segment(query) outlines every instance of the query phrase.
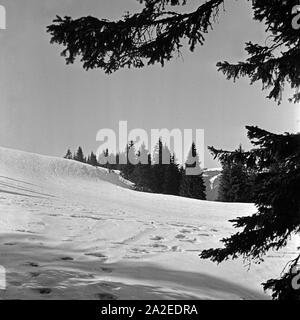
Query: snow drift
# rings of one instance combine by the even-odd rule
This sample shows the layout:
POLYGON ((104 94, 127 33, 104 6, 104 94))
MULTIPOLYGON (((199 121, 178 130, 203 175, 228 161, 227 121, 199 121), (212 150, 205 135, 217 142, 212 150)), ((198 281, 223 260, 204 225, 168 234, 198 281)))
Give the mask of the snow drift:
POLYGON ((199 252, 206 248, 220 246, 219 240, 233 232, 229 219, 255 212, 255 206, 247 204, 228 204, 182 198, 178 197, 137 192, 130 189, 130 183, 124 180, 116 173, 68 160, 28 153, 10 149, 0 148, 0 264, 6 268, 7 276, 7 289, 0 292, 0 298, 5 299, 197 299, 263 299, 269 297, 262 292, 260 283, 271 277, 278 277, 285 263, 295 255, 297 244, 295 240, 283 251, 270 253, 262 265, 253 265, 249 270, 241 261, 229 261, 218 266, 210 262, 199 259, 199 252))

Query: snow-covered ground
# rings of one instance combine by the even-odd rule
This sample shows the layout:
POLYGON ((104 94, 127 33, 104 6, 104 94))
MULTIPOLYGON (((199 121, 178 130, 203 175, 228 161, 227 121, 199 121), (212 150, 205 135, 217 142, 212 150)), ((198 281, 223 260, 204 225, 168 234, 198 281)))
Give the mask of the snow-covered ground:
POLYGON ((295 256, 297 244, 294 240, 284 251, 269 254, 264 264, 251 266, 250 270, 240 261, 229 261, 220 265, 198 259, 199 252, 203 249, 218 246, 221 238, 234 232, 228 219, 255 212, 254 206, 246 204, 228 204, 188 199, 178 197, 143 193, 130 190, 130 184, 120 178, 118 174, 72 161, 51 157, 42 156, 4 148, 0 148, 0 264, 7 269, 7 290, 0 292, 0 298, 5 299, 204 299, 264 299, 269 297, 262 292, 260 283, 271 277, 278 277, 286 261, 295 256))

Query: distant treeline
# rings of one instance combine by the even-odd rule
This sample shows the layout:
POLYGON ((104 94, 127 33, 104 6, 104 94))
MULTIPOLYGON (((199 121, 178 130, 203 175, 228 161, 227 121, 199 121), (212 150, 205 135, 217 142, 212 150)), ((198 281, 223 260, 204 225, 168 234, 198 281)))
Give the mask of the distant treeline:
MULTIPOLYGON (((73 155, 69 148, 64 158, 79 161, 94 166, 98 166, 113 170, 119 170, 122 177, 134 183, 136 190, 148 192, 173 195, 204 200, 206 199, 206 189, 195 144, 193 143, 184 166, 177 164, 175 155, 171 153, 166 145, 159 140, 154 150, 153 157, 143 144, 137 152, 132 141, 128 144, 125 152, 120 154, 111 154, 107 148, 98 158, 92 151, 86 158, 80 146, 73 155), (198 174, 188 175, 186 171, 190 168, 199 169, 198 174)), ((254 201, 253 196, 255 188, 255 182, 256 173, 248 169, 243 156, 244 151, 241 146, 235 152, 242 156, 233 159, 227 158, 221 161, 222 169, 218 192, 218 201, 227 202, 242 202, 249 203, 254 201)))
POLYGON ((184 166, 177 164, 175 155, 170 152, 167 146, 163 144, 161 140, 159 140, 154 150, 153 157, 143 144, 137 151, 133 142, 129 142, 124 153, 113 155, 107 148, 98 158, 92 151, 86 158, 80 146, 73 155, 69 148, 64 158, 79 161, 94 166, 98 166, 114 170, 119 170, 124 178, 134 183, 136 190, 148 192, 166 194, 198 199, 202 200, 206 200, 206 190, 201 169, 198 155, 195 144, 193 143, 184 166), (185 173, 191 168, 195 170, 196 174, 190 175, 185 173))

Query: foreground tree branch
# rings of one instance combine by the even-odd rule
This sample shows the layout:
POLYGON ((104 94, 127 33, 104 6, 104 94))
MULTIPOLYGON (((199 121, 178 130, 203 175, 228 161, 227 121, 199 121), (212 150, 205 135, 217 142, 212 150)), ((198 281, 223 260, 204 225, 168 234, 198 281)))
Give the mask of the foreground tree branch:
POLYGON ((187 39, 190 50, 194 50, 197 43, 204 44, 204 36, 212 26, 212 22, 217 15, 221 4, 225 0, 211 0, 199 6, 196 11, 184 14, 166 10, 165 6, 169 4, 173 5, 185 4, 185 1, 143 1, 145 6, 141 12, 133 15, 127 14, 120 21, 112 22, 92 17, 85 17, 74 20, 69 17, 62 18, 58 16, 47 29, 51 36, 51 43, 58 43, 65 47, 61 54, 66 58, 67 64, 74 62, 77 56, 81 56, 81 60, 85 69, 102 68, 107 74, 125 67, 134 67, 138 68, 157 63, 163 64, 177 54, 182 46, 182 39, 187 39))
MULTIPOLYGON (((85 70, 101 68, 108 74, 125 67, 141 68, 147 65, 158 63, 164 66, 165 62, 179 54, 185 40, 192 52, 197 45, 203 45, 205 41, 205 36, 212 28, 222 8, 224 10, 225 0, 189 0, 200 4, 196 10, 188 13, 180 13, 175 10, 178 6, 186 6, 187 0, 139 0, 144 7, 141 12, 133 14, 128 13, 119 21, 110 21, 89 16, 73 20, 71 17, 63 17, 57 16, 53 23, 47 27, 47 31, 51 36, 51 43, 57 43, 65 47, 61 53, 67 64, 73 63, 79 56, 85 70)), ((240 77, 248 76, 253 84, 260 80, 264 89, 269 89, 268 98, 281 103, 284 86, 287 82, 295 92, 289 101, 300 102, 300 48, 299 31, 292 29, 291 22, 293 17, 292 10, 294 6, 298 4, 297 0, 284 1, 280 0, 264 0, 258 1, 252 0, 254 19, 265 24, 268 35, 268 45, 262 45, 246 42, 246 51, 249 57, 244 61, 236 64, 225 61, 217 64, 218 70, 223 72, 228 78, 235 80, 240 77)))
MULTIPOLYGON (((256 171, 254 196, 257 212, 251 216, 237 218, 231 221, 240 231, 228 238, 221 240, 223 248, 204 250, 199 256, 204 259, 209 259, 218 263, 228 259, 236 259, 240 256, 249 261, 262 262, 265 254, 271 249, 278 250, 286 245, 292 235, 300 235, 300 200, 299 196, 300 184, 300 134, 285 134, 281 135, 268 132, 257 127, 247 127, 249 139, 256 148, 244 153, 223 151, 210 147, 212 154, 222 162, 227 161, 233 162, 242 160, 248 168, 256 171)), ((264 283, 264 289, 273 289, 273 297, 277 298, 290 297, 288 298, 300 297, 299 292, 293 291, 291 283, 291 270, 300 258, 296 258, 292 263, 287 273, 280 279, 273 279, 264 283), (289 291, 285 289, 289 284, 289 291)))

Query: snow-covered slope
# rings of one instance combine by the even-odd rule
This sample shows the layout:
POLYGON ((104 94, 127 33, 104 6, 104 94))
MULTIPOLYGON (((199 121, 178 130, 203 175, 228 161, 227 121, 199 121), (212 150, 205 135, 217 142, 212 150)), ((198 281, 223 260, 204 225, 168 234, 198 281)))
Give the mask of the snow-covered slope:
POLYGON ((171 196, 142 193, 130 189, 127 182, 122 180, 117 173, 110 173, 104 169, 96 169, 89 166, 68 160, 42 156, 4 148, 0 148, 0 264, 7 269, 7 290, 0 292, 0 298, 15 299, 29 298, 36 299, 137 299, 141 298, 148 299, 253 299, 268 298, 263 293, 259 284, 270 277, 277 277, 286 261, 294 256, 297 244, 293 242, 285 251, 278 253, 270 253, 263 265, 253 265, 249 271, 240 261, 229 261, 218 266, 208 261, 199 260, 198 254, 202 249, 218 246, 221 238, 228 235, 233 231, 228 219, 255 212, 254 206, 247 204, 229 204, 201 201, 171 196))

